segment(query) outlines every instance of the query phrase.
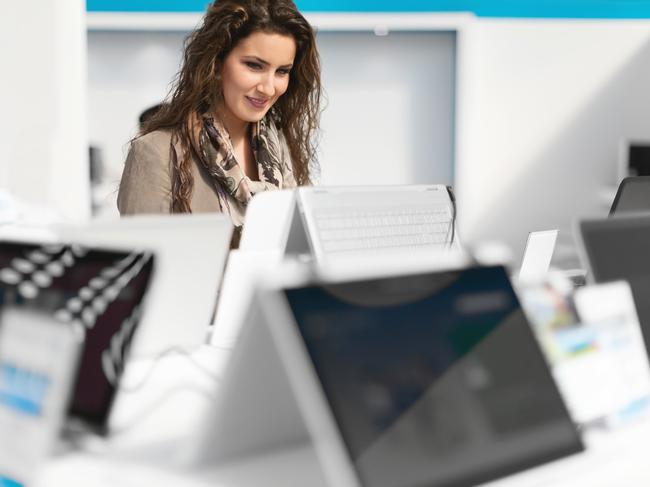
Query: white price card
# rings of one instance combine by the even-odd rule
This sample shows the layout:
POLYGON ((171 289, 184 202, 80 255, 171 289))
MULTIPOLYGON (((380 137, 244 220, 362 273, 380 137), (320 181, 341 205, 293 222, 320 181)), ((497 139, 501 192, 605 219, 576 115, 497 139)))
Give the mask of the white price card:
POLYGON ((599 367, 593 367, 581 375, 583 385, 587 383, 594 393, 594 398, 587 394, 580 394, 580 403, 590 403, 591 408, 602 406, 601 413, 614 417, 620 416, 632 405, 646 400, 650 395, 650 367, 632 293, 629 284, 623 281, 588 286, 578 289, 574 296, 575 307, 583 325, 594 333, 595 354, 599 367), (601 401, 595 401, 596 396, 608 399, 601 401))
POLYGON ((0 315, 0 487, 21 487, 28 484, 50 452, 60 430, 65 413, 80 348, 81 337, 70 325, 58 322, 47 313, 36 310, 4 306, 0 315))

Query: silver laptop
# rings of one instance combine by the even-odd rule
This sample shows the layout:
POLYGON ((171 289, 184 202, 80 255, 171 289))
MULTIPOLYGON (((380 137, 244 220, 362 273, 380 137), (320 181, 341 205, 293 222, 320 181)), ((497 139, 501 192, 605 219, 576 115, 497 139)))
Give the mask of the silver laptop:
POLYGON ((456 227, 456 212, 454 195, 445 185, 410 185, 406 186, 314 187, 302 187, 298 189, 298 206, 305 224, 311 249, 317 261, 323 263, 342 257, 352 257, 367 254, 380 256, 416 251, 428 252, 460 249, 456 227))
POLYGON ((554 251, 558 233, 558 229, 530 232, 528 236, 520 270, 518 276, 521 281, 528 281, 538 279, 543 276, 548 272, 554 251))
POLYGON ((63 241, 71 242, 109 249, 136 248, 153 251, 156 258, 156 266, 143 312, 141 324, 135 337, 132 350, 133 356, 155 355, 176 347, 188 348, 198 346, 206 341, 208 328, 213 316, 232 231, 232 225, 226 216, 218 214, 195 214, 191 215, 154 215, 132 216, 110 221, 92 221, 87 224, 75 226, 61 226, 56 230, 63 241))
POLYGON ((372 487, 472 485, 582 450, 582 445, 503 267, 439 271, 348 282, 316 284, 305 274, 290 285, 259 291, 227 368, 211 420, 203 423, 204 439, 198 446, 204 461, 213 462, 311 440, 331 485, 372 487))

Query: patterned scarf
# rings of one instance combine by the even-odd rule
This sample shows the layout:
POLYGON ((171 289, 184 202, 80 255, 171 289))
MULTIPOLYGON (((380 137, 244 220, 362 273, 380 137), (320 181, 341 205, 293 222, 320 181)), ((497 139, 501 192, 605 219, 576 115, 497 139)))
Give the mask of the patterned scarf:
POLYGON ((254 181, 244 174, 243 169, 236 160, 231 142, 226 130, 220 122, 210 117, 204 117, 202 129, 199 136, 199 146, 201 153, 201 162, 215 182, 217 187, 225 191, 245 208, 253 195, 259 192, 283 187, 282 158, 282 151, 277 129, 273 123, 269 123, 265 118, 251 126, 251 146, 257 166, 260 181, 254 181))

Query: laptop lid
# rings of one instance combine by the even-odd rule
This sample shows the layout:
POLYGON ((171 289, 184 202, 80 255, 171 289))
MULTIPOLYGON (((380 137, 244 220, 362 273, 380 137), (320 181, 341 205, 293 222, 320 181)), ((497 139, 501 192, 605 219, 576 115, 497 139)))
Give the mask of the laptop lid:
POLYGON ((589 275, 593 282, 601 282, 622 279, 638 278, 650 275, 650 261, 647 257, 650 244, 650 215, 626 215, 615 219, 593 219, 583 220, 578 223, 578 235, 584 263, 589 271, 589 275))
MULTIPOLYGON (((232 349, 223 377, 219 384, 219 393, 215 403, 209 405, 200 429, 195 447, 190 448, 187 456, 189 463, 212 463, 250 454, 270 448, 277 448, 307 441, 309 437, 280 359, 269 330, 268 313, 262 310, 262 302, 269 291, 275 297, 279 288, 306 285, 315 281, 332 283, 429 272, 445 269, 457 269, 467 265, 469 260, 461 254, 419 256, 408 254, 398 261, 388 261, 379 266, 375 259, 354 262, 344 268, 329 267, 325 270, 299 260, 286 260, 278 263, 271 260, 259 261, 256 256, 234 251, 229 259, 229 267, 234 261, 247 266, 256 265, 265 271, 253 274, 255 283, 248 283, 242 296, 237 296, 239 314, 232 323, 217 320, 212 342, 215 347, 232 349), (233 325, 229 334, 226 328, 228 324, 233 325)), ((280 312, 286 314, 286 300, 281 299, 280 312)), ((251 276, 251 270, 243 266, 244 276, 251 276)))
POLYGON ((628 177, 622 180, 618 187, 617 192, 610 209, 609 215, 613 216, 628 212, 633 212, 650 211, 650 176, 638 176, 634 177, 628 177))
POLYGON ((456 270, 325 285, 305 285, 261 294, 260 302, 274 342, 307 427, 333 485, 358 485, 366 487, 473 485, 581 450, 582 445, 503 267, 456 270))
POLYGON ((239 247, 239 251, 254 252, 262 252, 280 257, 287 255, 305 254, 310 252, 304 227, 296 207, 296 189, 286 189, 275 191, 266 191, 258 193, 251 199, 246 211, 246 219, 239 247))
POLYGON ((525 281, 537 279, 544 275, 548 272, 557 240, 558 230, 554 230, 538 231, 530 232, 528 236, 519 274, 519 279, 525 281))
POLYGON ((12 316, 44 314, 57 321, 75 326, 84 339, 78 369, 69 407, 69 413, 99 431, 104 430, 134 333, 139 323, 141 307, 154 267, 154 258, 150 253, 109 251, 54 244, 41 245, 17 242, 0 242, 0 304, 3 313, 11 309, 12 316))
POLYGON ((134 340, 133 356, 155 355, 175 347, 194 348, 207 340, 208 327, 213 317, 232 232, 232 225, 226 216, 219 214, 193 214, 189 215, 137 215, 110 221, 95 221, 79 226, 62 226, 57 229, 61 240, 113 249, 138 248, 152 251, 156 257, 156 266, 149 295, 143 311, 142 323, 134 340))
POLYGON ((629 281, 635 301, 645 343, 646 349, 650 350, 650 287, 650 260, 647 253, 650 248, 650 215, 628 214, 616 218, 584 220, 578 223, 578 237, 582 260, 588 271, 587 277, 593 282, 604 282, 618 280, 629 281))

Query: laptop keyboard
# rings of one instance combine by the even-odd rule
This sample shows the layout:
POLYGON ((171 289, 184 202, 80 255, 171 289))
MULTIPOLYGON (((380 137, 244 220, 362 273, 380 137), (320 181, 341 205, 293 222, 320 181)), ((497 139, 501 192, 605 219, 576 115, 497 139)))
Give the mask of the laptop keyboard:
POLYGON ((450 244, 452 233, 452 220, 449 207, 445 205, 434 207, 411 207, 398 209, 394 208, 348 211, 350 210, 321 210, 314 213, 316 223, 324 251, 328 253, 370 249, 416 247, 427 247, 444 248, 450 244))

